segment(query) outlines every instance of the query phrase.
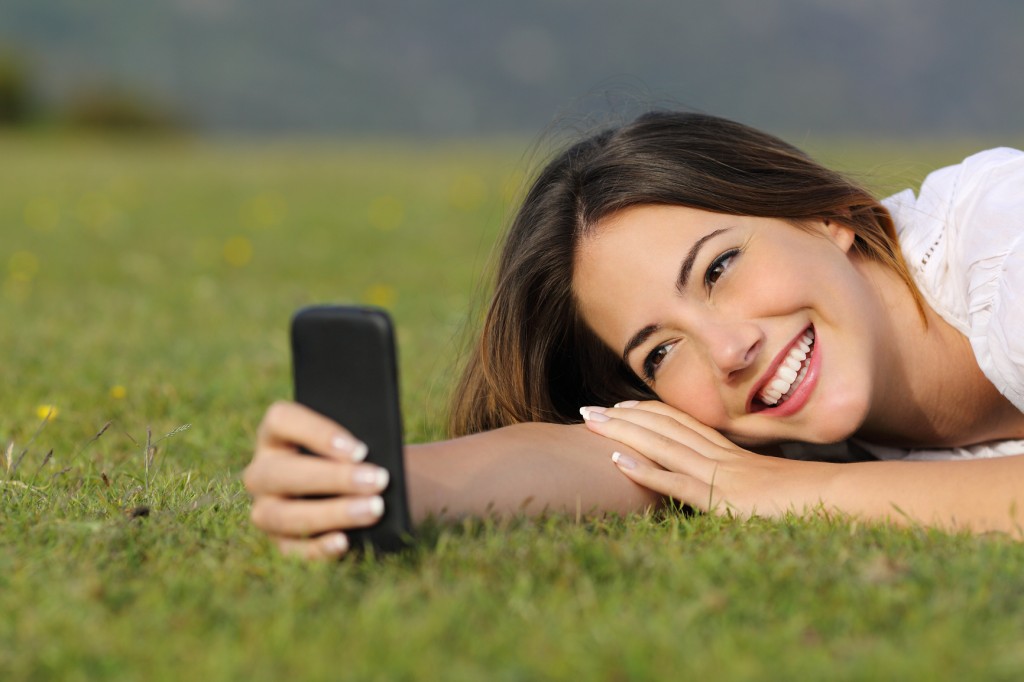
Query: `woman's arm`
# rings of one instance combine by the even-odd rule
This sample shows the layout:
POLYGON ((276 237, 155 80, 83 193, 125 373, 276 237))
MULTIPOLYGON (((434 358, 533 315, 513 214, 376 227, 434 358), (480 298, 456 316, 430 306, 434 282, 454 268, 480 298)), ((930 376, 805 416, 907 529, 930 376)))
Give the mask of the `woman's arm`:
POLYGON ((1024 539, 1024 455, 980 460, 915 462, 888 461, 845 464, 787 460, 757 455, 734 445, 713 430, 660 403, 645 403, 630 407, 590 410, 587 425, 595 432, 633 447, 663 469, 623 453, 615 458, 620 470, 632 481, 701 509, 716 512, 731 510, 742 515, 776 516, 789 512, 801 513, 821 509, 833 509, 865 519, 920 524, 947 530, 1002 531, 1024 539))
POLYGON ((523 512, 533 514, 546 511, 578 513, 634 511, 659 502, 661 496, 622 477, 609 463, 606 455, 614 444, 581 425, 570 426, 540 423, 525 423, 451 440, 407 447, 405 461, 413 519, 417 523, 429 515, 454 516, 523 512))
POLYGON ((1024 540, 1024 454, 999 458, 953 461, 884 461, 837 465, 822 493, 825 504, 868 519, 888 519, 901 523, 915 523, 950 530, 968 530, 973 532, 1002 531, 1024 540))
MULTIPOLYGON (((405 459, 407 487, 414 523, 432 515, 444 517, 492 513, 539 513, 546 510, 575 513, 638 510, 661 501, 661 496, 621 476, 604 456, 611 444, 582 425, 570 426, 534 423, 517 425, 453 440, 407 447, 405 459)), ((258 430, 254 456, 242 478, 253 497, 252 522, 271 537, 283 551, 313 558, 338 557, 349 549, 343 530, 373 525, 383 512, 380 492, 387 486, 387 477, 380 468, 362 461, 366 450, 340 425, 296 403, 280 402, 269 408, 258 430), (302 447, 321 456, 312 458, 299 452, 302 447)), ((647 461, 631 450, 627 451, 639 461, 647 461)))

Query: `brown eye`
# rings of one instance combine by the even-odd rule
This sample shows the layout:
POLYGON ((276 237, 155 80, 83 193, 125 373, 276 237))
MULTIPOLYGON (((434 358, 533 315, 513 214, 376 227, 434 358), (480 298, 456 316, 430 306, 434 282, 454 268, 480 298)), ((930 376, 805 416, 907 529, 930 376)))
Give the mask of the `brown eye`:
POLYGON ((709 288, 713 287, 730 266, 733 259, 738 253, 737 248, 726 252, 717 257, 709 266, 705 274, 705 285, 709 288))
POLYGON ((673 343, 667 343, 659 346, 652 350, 650 354, 645 359, 643 367, 644 378, 649 382, 654 382, 656 371, 667 355, 670 350, 675 344, 673 343))

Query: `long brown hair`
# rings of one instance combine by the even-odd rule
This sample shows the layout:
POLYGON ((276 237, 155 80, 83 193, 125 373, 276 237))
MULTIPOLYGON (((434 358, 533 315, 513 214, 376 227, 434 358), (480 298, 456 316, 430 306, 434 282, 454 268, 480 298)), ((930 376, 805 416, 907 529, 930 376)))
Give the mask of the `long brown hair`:
POLYGON ((621 127, 607 129, 570 146, 549 162, 533 183, 506 234, 497 268, 494 290, 480 333, 453 397, 449 426, 455 436, 527 421, 571 423, 580 421, 578 409, 583 405, 606 405, 626 399, 650 399, 657 396, 583 323, 573 291, 573 269, 579 240, 599 221, 627 207, 648 204, 685 206, 725 214, 786 219, 796 225, 812 220, 833 220, 849 226, 857 235, 853 249, 894 269, 921 300, 901 255, 892 219, 886 209, 865 189, 813 161, 806 154, 778 138, 738 123, 704 114, 652 111, 621 127))

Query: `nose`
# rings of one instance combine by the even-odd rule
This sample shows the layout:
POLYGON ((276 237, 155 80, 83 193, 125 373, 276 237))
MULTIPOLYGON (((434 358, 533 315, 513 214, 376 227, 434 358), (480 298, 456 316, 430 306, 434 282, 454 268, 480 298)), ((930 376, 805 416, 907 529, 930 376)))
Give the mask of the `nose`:
POLYGON ((756 323, 744 321, 707 320, 701 325, 700 336, 712 365, 722 381, 728 383, 736 379, 742 372, 753 364, 763 347, 764 339, 763 331, 756 323))

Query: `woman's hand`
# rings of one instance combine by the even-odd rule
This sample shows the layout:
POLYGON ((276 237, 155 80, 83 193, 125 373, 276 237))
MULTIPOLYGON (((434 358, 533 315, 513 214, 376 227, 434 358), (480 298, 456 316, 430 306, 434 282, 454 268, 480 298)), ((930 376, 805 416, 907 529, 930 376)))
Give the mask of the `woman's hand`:
POLYGON ((643 454, 658 467, 624 454, 614 453, 613 459, 621 472, 638 484, 701 510, 720 513, 728 510, 743 516, 778 516, 790 511, 800 512, 820 506, 835 465, 818 462, 795 461, 757 454, 740 448, 716 431, 670 406, 654 401, 638 403, 629 401, 612 408, 587 407, 581 410, 588 426, 594 432, 622 443, 643 454))
POLYGON ((379 494, 388 484, 388 474, 385 469, 361 462, 367 454, 366 446, 333 421, 297 403, 277 402, 268 409, 259 427, 253 459, 242 475, 244 484, 253 497, 251 517, 254 524, 269 535, 283 552, 310 558, 337 558, 348 552, 349 542, 342 530, 369 526, 377 522, 383 513, 383 501, 379 494), (299 451, 303 448, 317 456, 309 456, 299 451))

